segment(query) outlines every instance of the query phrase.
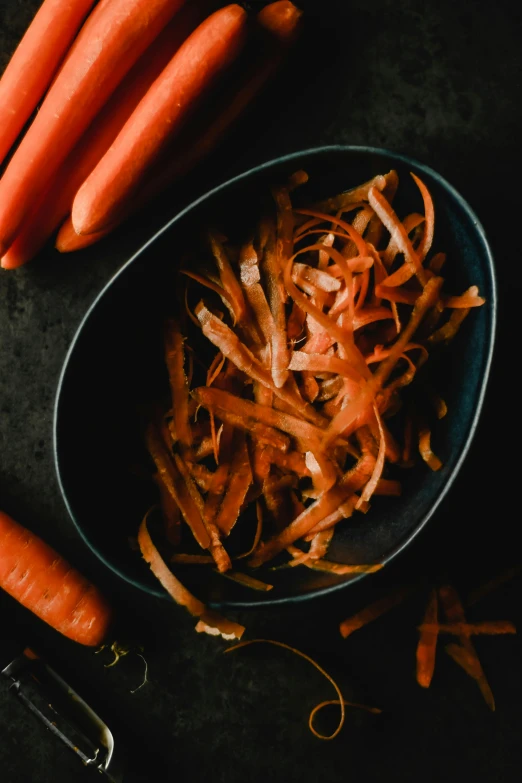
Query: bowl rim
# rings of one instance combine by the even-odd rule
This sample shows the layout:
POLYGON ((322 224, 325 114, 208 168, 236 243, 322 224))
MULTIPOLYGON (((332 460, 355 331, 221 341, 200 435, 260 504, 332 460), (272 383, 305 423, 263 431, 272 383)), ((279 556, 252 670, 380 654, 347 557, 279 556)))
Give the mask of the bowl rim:
MULTIPOLYGON (((92 542, 75 515, 68 499, 61 475, 58 438, 59 412, 64 383, 71 358, 84 328, 103 296, 116 281, 142 254, 151 245, 195 208, 215 195, 267 170, 296 160, 329 154, 343 153, 372 155, 384 157, 428 175, 453 197, 473 224, 486 258, 491 288, 491 295, 488 301, 489 322, 487 352, 482 380, 479 388, 476 406, 461 453, 445 485, 435 501, 416 527, 381 560, 383 566, 387 565, 406 549, 420 533, 433 516, 453 484, 468 453, 476 431, 482 410, 489 380, 497 328, 497 285, 493 255, 482 224, 465 198, 438 172, 414 158, 385 148, 365 145, 348 145, 338 144, 307 148, 269 159, 234 176, 206 191, 179 211, 145 242, 109 279, 94 298, 81 320, 70 343, 61 369, 56 391, 53 413, 53 458, 59 489, 70 518, 82 540, 104 565, 130 585, 155 597, 169 598, 168 593, 158 584, 158 588, 148 585, 138 578, 134 578, 109 560, 92 542)), ((276 607, 312 600, 343 589, 371 575, 362 573, 340 582, 299 595, 283 596, 252 601, 246 600, 229 600, 221 602, 207 602, 212 608, 241 609, 276 607)))

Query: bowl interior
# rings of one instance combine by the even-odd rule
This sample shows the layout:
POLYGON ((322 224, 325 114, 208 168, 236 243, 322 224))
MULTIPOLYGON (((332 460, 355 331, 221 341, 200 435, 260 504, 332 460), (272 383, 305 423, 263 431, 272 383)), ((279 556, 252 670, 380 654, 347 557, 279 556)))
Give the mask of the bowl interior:
MULTIPOLYGON (((431 190, 437 211, 434 249, 447 251, 446 290, 457 293, 476 283, 488 303, 470 314, 449 350, 431 364, 436 389, 448 402, 448 416, 434 425, 432 446, 445 465, 435 474, 423 465, 404 473, 401 498, 375 498, 367 515, 358 514, 340 525, 330 549, 330 559, 350 563, 385 562, 398 553, 428 520, 456 475, 471 440, 482 403, 494 339, 495 289, 491 256, 480 225, 461 197, 432 171, 416 163, 379 149, 337 147, 306 151, 261 166, 212 191, 174 219, 127 263, 99 295, 80 327, 67 357, 58 391, 55 418, 55 452, 58 475, 65 501, 77 528, 94 552, 119 575, 153 595, 165 594, 129 542, 146 510, 156 499, 154 488, 140 477, 138 469, 146 460, 141 434, 143 410, 165 396, 167 380, 162 356, 162 327, 165 316, 177 310, 177 267, 184 250, 209 222, 231 233, 255 220, 273 185, 301 167, 310 175, 309 183, 300 190, 299 198, 304 201, 338 193, 395 167, 400 175, 399 197, 395 203, 399 215, 423 207, 408 172, 418 172, 431 190)), ((177 572, 199 597, 216 606, 245 606, 306 598, 343 585, 354 579, 300 569, 277 570, 261 576, 275 585, 271 593, 257 593, 214 574, 210 569, 192 566, 177 572)), ((252 525, 243 527, 245 538, 252 537, 252 525)))

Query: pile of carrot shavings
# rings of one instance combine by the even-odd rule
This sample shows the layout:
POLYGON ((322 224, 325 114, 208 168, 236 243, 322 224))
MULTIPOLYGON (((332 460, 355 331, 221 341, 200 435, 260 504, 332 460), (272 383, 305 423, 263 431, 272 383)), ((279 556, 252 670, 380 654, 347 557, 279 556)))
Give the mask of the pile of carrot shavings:
MULTIPOLYGON (((399 183, 397 172, 391 171, 346 192, 307 207, 293 207, 293 194, 308 178, 304 172, 296 172, 286 185, 273 188, 273 205, 241 243, 212 230, 200 248, 193 244, 179 279, 184 314, 168 320, 165 329, 165 358, 170 384, 170 400, 149 425, 145 440, 154 465, 164 523, 164 537, 172 564, 213 565, 216 571, 251 589, 270 590, 272 585, 232 566, 241 557, 251 569, 263 566, 312 569, 340 575, 377 571, 381 564, 335 563, 326 557, 338 524, 358 513, 367 514, 374 494, 395 497, 401 494, 400 471, 412 466, 418 453, 431 469, 438 470, 442 463, 432 450, 430 419, 444 416, 447 409, 443 398, 419 383, 419 394, 402 395, 434 350, 450 341, 471 309, 485 303, 474 285, 458 296, 443 290, 444 253, 432 253, 435 219, 433 200, 422 180, 412 174, 423 209, 399 218, 392 205, 399 183), (237 557, 231 544, 238 530, 251 529, 252 543, 237 557)), ((198 616, 200 612, 172 582, 169 592, 198 616)), ((164 585, 171 570, 155 567, 164 585)))

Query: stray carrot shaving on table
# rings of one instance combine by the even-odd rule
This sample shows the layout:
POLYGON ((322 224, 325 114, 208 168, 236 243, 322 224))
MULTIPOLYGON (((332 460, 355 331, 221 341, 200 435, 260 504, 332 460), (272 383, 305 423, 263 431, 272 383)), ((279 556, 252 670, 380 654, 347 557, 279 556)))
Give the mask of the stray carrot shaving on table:
MULTIPOLYGON (((400 183, 394 170, 326 201, 297 208, 291 203, 309 177, 300 170, 285 184, 272 188, 273 206, 261 215, 256 227, 237 226, 242 242, 213 230, 185 256, 179 280, 183 316, 168 319, 165 330, 165 358, 170 385, 170 400, 161 413, 157 411, 147 430, 146 443, 156 469, 154 479, 158 485, 171 564, 213 565, 215 570, 254 590, 271 590, 273 585, 231 568, 235 550, 230 541, 257 516, 257 533, 245 566, 304 567, 340 575, 377 571, 382 564, 334 563, 327 553, 340 523, 358 513, 370 513, 373 495, 401 495, 400 472, 413 464, 414 447, 430 469, 437 470, 443 465, 432 449, 429 418, 418 399, 402 396, 439 342, 447 344, 471 309, 484 303, 475 286, 458 296, 450 295, 440 274, 446 256, 431 254, 435 227, 435 208, 426 184, 412 174, 423 210, 399 217, 392 204, 400 183)), ((175 581, 168 588, 172 596, 199 617, 202 606, 195 607, 175 581)), ((432 389, 428 409, 436 417, 446 414, 446 402, 432 389)), ((168 566, 157 568, 157 551, 155 573, 162 582, 170 581, 168 566)), ((150 550, 146 525, 140 534, 150 550)))

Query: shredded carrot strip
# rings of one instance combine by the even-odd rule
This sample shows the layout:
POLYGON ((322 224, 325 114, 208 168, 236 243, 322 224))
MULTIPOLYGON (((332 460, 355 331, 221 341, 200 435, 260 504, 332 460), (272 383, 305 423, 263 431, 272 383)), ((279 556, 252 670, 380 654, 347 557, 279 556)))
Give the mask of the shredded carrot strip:
POLYGON ((210 537, 204 525, 200 510, 191 495, 177 467, 176 463, 171 460, 153 424, 148 429, 146 435, 148 450, 156 465, 159 475, 179 508, 199 545, 206 550, 210 545, 210 537))
POLYGON ((218 268, 222 286, 226 299, 231 303, 233 311, 235 324, 241 321, 246 315, 246 305, 242 289, 233 271, 224 246, 216 235, 211 234, 209 237, 211 249, 218 268))
POLYGON ((374 404, 374 412, 378 427, 379 435, 379 449, 371 477, 364 489, 356 505, 356 509, 359 509, 362 505, 370 500, 381 477, 384 466, 386 447, 386 441, 380 416, 374 404))
POLYGON ((439 458, 435 455, 431 449, 431 431, 425 426, 419 431, 419 453, 423 459, 433 471, 437 471, 442 467, 442 463, 439 458))
POLYGON ((236 571, 229 571, 221 573, 221 575, 237 583, 255 590, 267 592, 273 589, 273 585, 269 584, 244 573, 236 571))
POLYGON ((375 495, 398 496, 402 495, 402 487, 400 482, 395 480, 386 479, 380 478, 376 486, 374 493, 375 495))
POLYGON ((240 639, 244 633, 245 627, 230 621, 217 614, 208 612, 206 606, 188 591, 168 568, 153 543, 148 530, 148 512, 142 521, 138 534, 138 542, 143 557, 150 566, 153 572, 165 589, 177 603, 185 607, 193 615, 201 618, 195 630, 204 631, 213 635, 220 635, 227 639, 240 639))
MULTIPOLYGON (((460 645, 450 646, 453 652, 449 654, 475 679, 488 706, 493 712, 495 708, 494 697, 474 647, 468 635, 462 633, 459 637, 460 645)), ((439 598, 447 619, 449 623, 466 623, 464 609, 457 592, 451 585, 443 585, 439 590, 439 598)))
POLYGON ((232 308, 232 303, 228 293, 218 284, 204 276, 189 270, 181 270, 181 274, 182 274, 192 279, 205 287, 218 294, 227 307, 232 308))
POLYGON ((420 258, 413 248, 407 233, 392 207, 381 193, 375 189, 371 189, 369 193, 369 202, 372 207, 394 239, 400 251, 404 254, 405 262, 396 272, 386 278, 387 287, 401 285, 414 275, 418 277, 420 284, 424 287, 426 283, 426 274, 422 267, 420 258))
POLYGON ((364 184, 350 190, 344 192, 336 196, 314 204, 314 208, 321 213, 345 211, 362 201, 368 201, 368 193, 371 188, 375 187, 379 190, 383 190, 387 182, 386 177, 382 175, 377 175, 364 184))
POLYGON ((440 628, 438 624, 438 597, 436 589, 431 589, 422 624, 419 628, 420 634, 416 652, 417 664, 417 681, 421 687, 428 688, 431 683, 435 666, 436 650, 438 635, 440 628))
POLYGON ((469 593, 466 602, 466 606, 472 606, 493 591, 515 577, 522 569, 522 562, 520 562, 512 567, 503 571, 492 579, 469 593))
POLYGON ((390 591, 387 595, 366 607, 355 615, 343 621, 340 625, 340 631, 342 636, 346 638, 352 633, 378 618, 388 611, 396 607, 406 599, 412 591, 412 587, 403 587, 390 591))
POLYGON ((424 233, 419 247, 417 252, 421 262, 425 259, 433 243, 435 220, 435 213, 433 201, 430 192, 422 180, 413 173, 410 173, 421 193, 424 205, 424 213, 425 217, 424 226, 424 233))
POLYGON ((259 644, 261 643, 274 645, 290 651, 307 661, 319 671, 331 684, 337 693, 340 710, 340 718, 338 726, 331 735, 324 735, 318 732, 314 726, 314 718, 317 712, 325 703, 321 703, 311 712, 308 725, 311 732, 319 739, 328 740, 334 739, 340 732, 344 724, 345 718, 345 702, 339 687, 330 675, 315 661, 303 652, 284 643, 273 640, 263 639, 255 639, 242 642, 224 651, 228 653, 253 644, 259 644))
POLYGON ((189 398, 188 382, 184 370, 185 354, 183 344, 183 338, 179 322, 171 318, 166 325, 165 346, 165 357, 170 380, 175 431, 178 439, 182 446, 190 447, 192 443, 192 434, 189 424, 188 408, 189 398))
POLYGON ((425 618, 424 622, 419 627, 419 631, 431 633, 436 632, 443 634, 449 634, 458 636, 485 635, 494 635, 517 634, 516 626, 510 621, 499 621, 474 623, 456 622, 443 624, 439 624, 435 621, 429 621, 425 618))
POLYGON ((227 486, 225 490, 221 505, 215 519, 215 524, 224 536, 228 536, 235 525, 239 516, 240 510, 252 481, 252 473, 246 440, 244 434, 240 431, 236 436, 234 443, 234 449, 227 486))

